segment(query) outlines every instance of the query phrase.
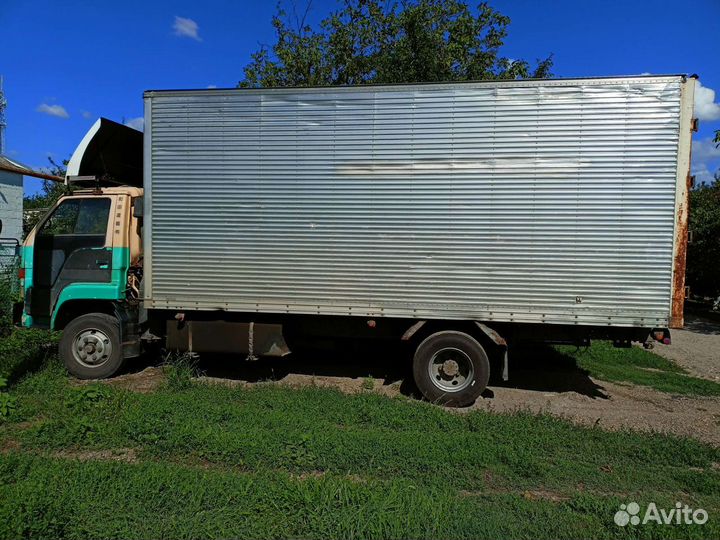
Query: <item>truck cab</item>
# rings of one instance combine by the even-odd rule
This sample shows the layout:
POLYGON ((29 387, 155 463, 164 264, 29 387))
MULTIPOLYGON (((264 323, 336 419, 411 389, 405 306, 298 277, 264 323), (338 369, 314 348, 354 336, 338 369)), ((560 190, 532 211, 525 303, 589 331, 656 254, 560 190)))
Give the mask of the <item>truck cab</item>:
POLYGON ((127 300, 133 294, 131 267, 138 268, 141 261, 141 243, 139 219, 133 212, 133 202, 142 196, 142 188, 121 187, 78 191, 69 196, 62 197, 27 237, 22 247, 23 288, 25 299, 22 321, 23 326, 38 326, 61 330, 73 306, 79 301, 115 302, 127 300))
POLYGON ((20 275, 23 300, 20 322, 22 326, 65 330, 71 324, 77 331, 63 332, 63 342, 60 348, 61 356, 69 356, 80 368, 78 375, 95 378, 104 376, 112 364, 120 364, 124 358, 139 354, 138 317, 142 271, 142 218, 140 212, 143 189, 137 185, 110 185, 123 182, 114 180, 113 174, 124 174, 131 170, 126 163, 115 160, 108 149, 117 147, 118 138, 124 138, 126 148, 135 146, 141 150, 142 133, 101 118, 94 126, 73 155, 68 167, 69 194, 60 198, 29 234, 22 245, 20 275))
MULTIPOLYGON (((76 191, 71 195, 62 197, 26 238, 21 251, 21 274, 24 302, 21 324, 26 327, 39 327, 62 330, 81 314, 125 315, 122 319, 129 319, 128 314, 137 308, 142 267, 141 218, 133 210, 135 201, 142 197, 142 189, 135 187, 113 187, 76 191)), ((97 329, 77 336, 78 342, 73 347, 80 358, 99 361, 111 354, 111 348, 92 347, 86 345, 97 338, 111 347, 111 337, 97 329)), ((121 328, 120 336, 127 333, 128 328, 121 328)))

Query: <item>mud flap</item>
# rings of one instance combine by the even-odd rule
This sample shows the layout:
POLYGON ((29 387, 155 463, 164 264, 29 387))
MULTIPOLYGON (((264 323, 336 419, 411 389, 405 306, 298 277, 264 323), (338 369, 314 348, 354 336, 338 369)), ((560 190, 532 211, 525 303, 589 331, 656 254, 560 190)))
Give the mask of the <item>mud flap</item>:
POLYGON ((120 337, 123 357, 124 359, 133 358, 140 356, 142 351, 137 313, 137 309, 127 306, 127 307, 115 304, 115 315, 120 322, 120 337))
POLYGON ((475 323, 482 332, 499 347, 503 350, 503 359, 502 380, 506 382, 509 378, 508 346, 506 340, 494 330, 482 323, 476 321, 475 323))

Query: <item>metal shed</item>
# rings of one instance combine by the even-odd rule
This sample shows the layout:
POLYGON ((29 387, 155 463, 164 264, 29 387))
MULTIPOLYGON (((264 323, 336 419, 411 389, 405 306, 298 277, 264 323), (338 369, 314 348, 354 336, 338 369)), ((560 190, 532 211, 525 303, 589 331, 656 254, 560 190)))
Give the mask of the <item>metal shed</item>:
POLYGON ((62 178, 37 171, 6 156, 0 155, 0 218, 2 225, 0 232, 0 271, 14 260, 15 248, 23 239, 23 176, 29 176, 49 180, 63 182, 62 178))

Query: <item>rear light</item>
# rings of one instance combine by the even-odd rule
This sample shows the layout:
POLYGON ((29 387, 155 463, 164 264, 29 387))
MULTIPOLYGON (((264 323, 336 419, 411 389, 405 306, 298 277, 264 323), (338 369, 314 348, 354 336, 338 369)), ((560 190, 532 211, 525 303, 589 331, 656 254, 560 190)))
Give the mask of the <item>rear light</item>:
POLYGON ((20 267, 18 270, 18 277, 20 280, 24 280, 25 278, 25 269, 24 267, 20 267))
POLYGON ((651 333, 652 338, 656 341, 667 345, 671 344, 671 338, 670 333, 668 329, 653 329, 651 333))

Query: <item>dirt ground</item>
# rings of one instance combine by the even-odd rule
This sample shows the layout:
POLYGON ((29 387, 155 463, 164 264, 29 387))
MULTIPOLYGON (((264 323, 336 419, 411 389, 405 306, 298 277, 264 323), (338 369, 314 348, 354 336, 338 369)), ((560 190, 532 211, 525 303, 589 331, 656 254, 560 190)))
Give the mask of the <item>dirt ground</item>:
MULTIPOLYGON (((518 354, 510 358, 510 381, 491 384, 482 397, 473 406, 463 410, 481 409, 499 412, 527 411, 548 413, 580 424, 612 429, 628 428, 693 437, 720 447, 720 398, 675 396, 644 387, 606 382, 594 379, 573 363, 547 360, 541 351, 536 350, 531 353, 518 354)), ((303 386, 312 385, 335 388, 348 393, 373 391, 390 396, 419 396, 410 376, 410 367, 405 355, 385 354, 381 357, 371 351, 345 351, 343 363, 337 362, 337 351, 321 351, 296 358, 264 359, 254 362, 225 357, 203 358, 199 366, 202 374, 199 380, 228 385, 254 385, 272 381, 289 386, 303 386)), ((720 323, 689 317, 685 329, 672 331, 672 345, 658 345, 653 351, 675 361, 696 376, 720 381, 720 323)), ((110 383, 144 392, 150 391, 163 381, 162 371, 156 367, 135 366, 127 373, 113 379, 110 383)))
MULTIPOLYGON (((522 409, 538 412, 545 412, 586 425, 597 425, 609 429, 621 429, 625 427, 646 431, 654 431, 693 437, 720 447, 720 398, 677 396, 657 391, 651 388, 606 382, 584 375, 582 370, 570 367, 562 374, 553 369, 548 379, 557 376, 556 384, 560 385, 559 379, 565 379, 565 387, 553 388, 551 381, 546 389, 528 387, 527 382, 539 376, 536 367, 524 364, 511 377, 507 385, 491 387, 492 397, 477 401, 471 408, 505 412, 522 409)), ((720 381, 720 323, 690 316, 683 330, 671 330, 672 345, 657 345, 652 351, 676 362, 694 376, 720 381)))
POLYGON ((676 362, 694 376, 708 379, 720 382, 720 322, 704 319, 691 315, 686 317, 685 328, 681 330, 671 330, 672 345, 668 346, 658 346, 652 351, 676 362))

